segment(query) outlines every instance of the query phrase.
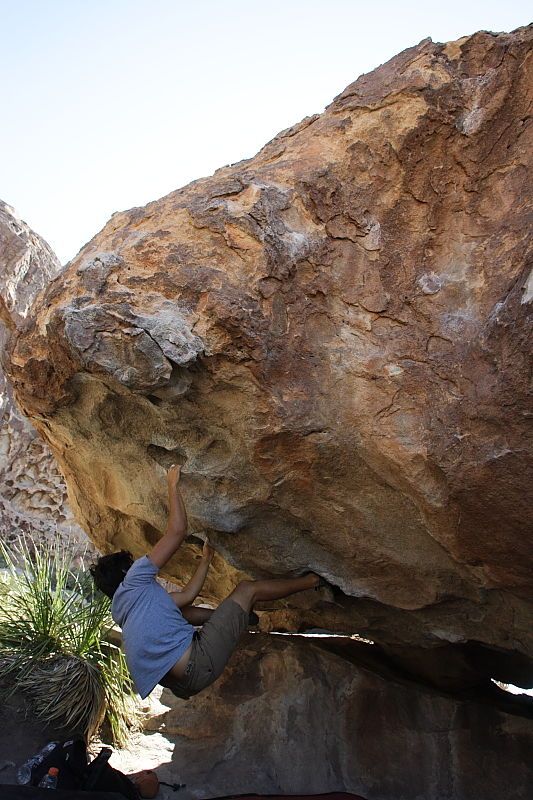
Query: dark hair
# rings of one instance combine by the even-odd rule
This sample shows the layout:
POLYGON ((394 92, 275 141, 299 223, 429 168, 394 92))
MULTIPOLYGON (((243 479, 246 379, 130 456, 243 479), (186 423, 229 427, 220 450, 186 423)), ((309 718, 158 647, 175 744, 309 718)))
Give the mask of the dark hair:
POLYGON ((123 550, 112 554, 100 557, 97 562, 90 566, 90 572, 98 589, 112 599, 118 587, 123 580, 127 572, 133 563, 133 557, 129 551, 123 550))

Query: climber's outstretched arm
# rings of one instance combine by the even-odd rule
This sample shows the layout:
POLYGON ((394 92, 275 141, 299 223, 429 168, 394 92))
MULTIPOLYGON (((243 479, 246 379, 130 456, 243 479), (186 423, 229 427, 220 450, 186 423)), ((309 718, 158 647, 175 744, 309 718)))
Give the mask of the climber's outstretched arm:
POLYGON ((160 570, 177 550, 187 534, 187 516, 185 506, 178 487, 180 476, 180 465, 172 465, 168 471, 167 476, 169 503, 168 521, 165 533, 148 555, 151 560, 160 570))

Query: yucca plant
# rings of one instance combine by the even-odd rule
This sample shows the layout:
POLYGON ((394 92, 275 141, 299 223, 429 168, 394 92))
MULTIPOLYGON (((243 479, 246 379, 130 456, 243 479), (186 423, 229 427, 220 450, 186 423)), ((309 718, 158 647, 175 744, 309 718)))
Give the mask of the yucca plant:
POLYGON ((138 726, 140 716, 132 684, 121 649, 106 638, 112 624, 109 599, 96 590, 91 577, 86 570, 75 568, 71 557, 63 544, 57 538, 50 547, 39 546, 27 536, 9 548, 0 542, 0 552, 6 567, 2 584, 0 611, 0 670, 7 678, 3 691, 11 692, 20 689, 28 695, 38 716, 71 734, 82 733, 88 742, 104 721, 108 724, 115 745, 126 744, 130 730, 138 726))

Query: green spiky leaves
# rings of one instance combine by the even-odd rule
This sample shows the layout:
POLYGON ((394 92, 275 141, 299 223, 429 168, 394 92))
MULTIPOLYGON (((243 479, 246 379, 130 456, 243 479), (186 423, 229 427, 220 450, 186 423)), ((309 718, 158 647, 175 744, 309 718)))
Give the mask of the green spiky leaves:
POLYGON ((37 546, 31 539, 21 538, 16 546, 9 549, 0 542, 0 556, 5 565, 0 582, 0 667, 10 691, 21 689, 31 699, 35 712, 39 717, 71 734, 83 734, 89 741, 104 720, 108 724, 115 744, 122 745, 127 741, 130 730, 138 725, 139 713, 130 676, 121 650, 108 639, 112 624, 109 599, 95 589, 92 579, 87 570, 75 566, 64 545, 58 539, 48 548, 37 546))

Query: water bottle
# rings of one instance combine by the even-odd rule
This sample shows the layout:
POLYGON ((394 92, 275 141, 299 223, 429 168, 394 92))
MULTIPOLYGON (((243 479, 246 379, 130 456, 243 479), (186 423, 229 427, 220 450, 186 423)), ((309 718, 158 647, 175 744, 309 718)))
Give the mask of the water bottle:
POLYGON ((56 789, 58 780, 59 769, 56 767, 50 767, 47 774, 42 778, 38 785, 39 788, 56 789))
POLYGON ((17 778, 19 784, 28 784, 30 783, 33 770, 42 763, 47 755, 54 750, 54 749, 59 742, 53 741, 44 746, 41 751, 29 759, 18 769, 17 778))

